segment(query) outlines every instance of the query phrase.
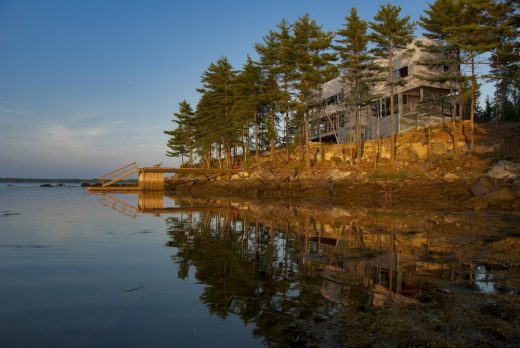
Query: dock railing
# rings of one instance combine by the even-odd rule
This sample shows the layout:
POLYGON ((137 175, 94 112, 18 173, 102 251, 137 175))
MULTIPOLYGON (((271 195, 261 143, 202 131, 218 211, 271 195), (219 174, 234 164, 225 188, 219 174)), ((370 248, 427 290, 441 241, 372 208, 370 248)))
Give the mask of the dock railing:
POLYGON ((133 175, 138 173, 139 169, 136 162, 131 163, 125 166, 115 170, 100 177, 99 178, 102 187, 108 186, 116 182, 127 178, 133 175))

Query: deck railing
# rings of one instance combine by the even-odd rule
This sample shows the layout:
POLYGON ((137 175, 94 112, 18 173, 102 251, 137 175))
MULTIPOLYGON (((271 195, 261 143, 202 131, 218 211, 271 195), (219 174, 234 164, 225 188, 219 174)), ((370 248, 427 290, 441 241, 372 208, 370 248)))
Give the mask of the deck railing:
POLYGON ((100 177, 99 178, 102 187, 108 186, 116 182, 127 178, 134 174, 138 173, 139 169, 136 162, 131 163, 125 166, 115 170, 100 177))

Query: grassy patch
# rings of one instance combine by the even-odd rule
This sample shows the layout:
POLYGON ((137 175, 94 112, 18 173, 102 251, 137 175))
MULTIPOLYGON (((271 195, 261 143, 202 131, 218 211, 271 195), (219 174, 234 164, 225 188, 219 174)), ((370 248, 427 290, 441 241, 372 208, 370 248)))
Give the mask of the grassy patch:
POLYGON ((376 169, 376 170, 371 171, 369 174, 369 178, 373 180, 403 180, 408 179, 412 177, 409 172, 401 171, 394 171, 390 172, 376 169))
POLYGON ((385 217, 402 218, 406 216, 407 214, 403 213, 405 212, 393 211, 369 211, 369 214, 374 217, 385 217))

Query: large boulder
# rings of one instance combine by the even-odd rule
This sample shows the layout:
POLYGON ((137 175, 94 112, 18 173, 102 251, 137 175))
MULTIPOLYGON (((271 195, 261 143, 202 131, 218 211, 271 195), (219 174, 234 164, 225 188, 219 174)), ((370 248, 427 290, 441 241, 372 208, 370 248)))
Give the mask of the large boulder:
POLYGON ((488 177, 484 176, 483 176, 478 179, 478 180, 471 188, 471 192, 472 192, 474 196, 481 196, 485 195, 490 192, 493 191, 494 187, 491 181, 488 177))
POLYGON ((450 173, 446 173, 443 177, 443 180, 448 183, 452 183, 457 181, 460 180, 460 177, 454 174, 450 173))
POLYGON ((426 145, 422 143, 412 143, 411 146, 411 150, 414 155, 420 160, 426 160, 428 157, 428 150, 427 145, 426 145))
POLYGON ((493 191, 487 194, 486 198, 489 204, 489 205, 493 206, 502 207, 507 205, 513 202, 516 198, 512 191, 507 187, 503 187, 495 191, 493 191))
POLYGON ((442 155, 446 153, 450 150, 451 146, 444 142, 439 142, 435 143, 432 143, 431 147, 431 151, 433 155, 442 155))
POLYGON ((324 154, 323 159, 326 161, 331 161, 336 155, 336 153, 332 151, 326 151, 324 154))
POLYGON ((488 208, 488 201, 485 196, 480 196, 473 198, 471 201, 473 208, 476 211, 483 210, 487 208, 488 208))
POLYGON ((480 155, 492 153, 496 151, 496 148, 492 146, 480 145, 475 145, 473 151, 474 154, 480 155))
POLYGON ((515 180, 520 178, 520 163, 510 162, 503 160, 494 164, 488 172, 487 176, 493 179, 500 179, 515 180))
POLYGON ((274 179, 275 175, 267 170, 261 167, 257 167, 252 170, 250 174, 250 178, 253 180, 258 180, 262 181, 266 180, 270 180, 274 179))
POLYGON ((520 198, 520 179, 516 179, 511 186, 511 188, 515 193, 518 198, 520 198))
POLYGON ((336 169, 333 169, 327 172, 327 179, 331 182, 344 180, 350 177, 352 173, 349 171, 340 170, 336 169))
POLYGON ((467 151, 468 147, 466 143, 467 142, 462 141, 458 141, 456 145, 457 145, 457 149, 460 151, 467 151))

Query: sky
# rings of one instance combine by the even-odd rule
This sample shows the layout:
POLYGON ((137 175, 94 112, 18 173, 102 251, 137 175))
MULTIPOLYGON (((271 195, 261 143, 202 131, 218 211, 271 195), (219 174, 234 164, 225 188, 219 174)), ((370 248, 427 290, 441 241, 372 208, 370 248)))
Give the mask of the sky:
MULTIPOLYGON (((345 16, 351 7, 357 7, 362 18, 371 19, 385 1, 293 0, 193 0, 187 1, 45 0, 0 0, 0 177, 65 178, 92 178, 131 162, 146 166, 162 162, 164 166, 177 166, 180 160, 165 156, 167 137, 161 131, 173 128, 172 114, 177 111, 178 103, 184 99, 196 105, 201 73, 221 56, 226 56, 237 70, 241 67, 247 55, 256 56, 252 45, 284 18, 292 22, 307 13, 328 31, 336 31, 342 26, 345 16)), ((428 4, 422 0, 397 0, 391 2, 402 6, 403 12, 416 20, 428 4)))

